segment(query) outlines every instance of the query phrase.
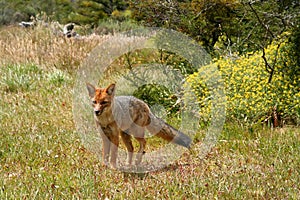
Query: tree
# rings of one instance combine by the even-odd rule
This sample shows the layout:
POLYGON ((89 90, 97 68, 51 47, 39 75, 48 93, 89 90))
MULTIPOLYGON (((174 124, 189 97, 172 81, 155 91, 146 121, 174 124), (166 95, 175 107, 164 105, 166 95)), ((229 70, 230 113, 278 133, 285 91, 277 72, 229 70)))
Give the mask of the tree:
POLYGON ((69 18, 69 14, 73 12, 74 12, 73 4, 72 1, 68 0, 56 0, 55 10, 53 11, 52 16, 53 19, 60 22, 61 23, 65 24, 71 22, 71 19, 69 18))
POLYGON ((111 17, 111 14, 115 11, 123 11, 127 9, 128 5, 129 4, 125 2, 127 1, 121 0, 103 0, 101 1, 104 6, 105 13, 107 13, 109 17, 110 15, 111 17))
POLYGON ((74 7, 75 11, 68 17, 74 22, 80 24, 88 24, 92 26, 92 27, 96 27, 98 25, 99 21, 99 20, 110 17, 115 10, 125 10, 127 7, 125 0, 77 0, 74 7))
POLYGON ((288 74, 287 74, 290 79, 290 83, 295 86, 299 88, 300 82, 300 17, 298 17, 298 19, 296 23, 294 28, 292 29, 292 33, 289 39, 289 47, 287 50, 287 54, 290 61, 290 63, 285 63, 285 68, 287 72, 288 70, 288 74))
POLYGON ((99 2, 95 1, 83 0, 78 0, 75 5, 74 8, 74 12, 69 15, 71 16, 69 16, 72 21, 78 24, 89 24, 93 26, 95 26, 99 20, 107 16, 104 10, 104 5, 99 2))
POLYGON ((71 1, 67 0, 24 0, 26 1, 20 0, 0 0, 0 25, 7 25, 17 23, 21 21, 30 21, 32 16, 34 17, 40 13, 45 13, 53 19, 51 20, 57 20, 64 23, 67 19, 68 14, 72 12, 72 5, 71 1))
POLYGON ((133 13, 133 17, 135 20, 143 22, 144 25, 150 27, 161 27, 172 28, 174 29, 180 23, 180 19, 184 11, 183 7, 181 7, 185 4, 178 1, 172 1, 164 0, 160 1, 154 0, 130 0, 129 6, 133 13))
MULTIPOLYGON (((224 46, 231 46, 234 42, 234 37, 239 34, 239 29, 237 28, 239 25, 239 20, 236 20, 241 17, 239 12, 240 3, 235 0, 212 0, 208 1, 202 0, 192 0, 191 5, 192 13, 190 21, 191 23, 196 25, 199 30, 198 33, 199 34, 198 38, 207 49, 211 51, 213 50, 216 43, 221 40, 224 46)), ((192 32, 192 36, 196 37, 197 32, 192 32)))
POLYGON ((258 50, 270 44, 277 36, 291 28, 300 12, 299 5, 299 1, 295 0, 287 0, 289 1, 277 0, 264 1, 258 0, 194 0, 173 1, 163 0, 159 1, 153 0, 131 0, 129 5, 133 13, 133 18, 147 26, 152 26, 170 28, 186 33, 198 41, 212 53, 216 47, 224 51, 235 52, 242 54, 258 50))
MULTIPOLYGON (((135 20, 143 22, 147 26, 152 26, 169 28, 174 29, 187 34, 199 42, 210 51, 212 51, 219 38, 224 35, 231 40, 231 35, 236 35, 238 30, 234 28, 237 23, 238 13, 236 12, 236 8, 239 3, 234 0, 212 0, 208 1, 202 0, 194 0, 172 1, 164 0, 160 1, 150 0, 144 0, 140 1, 136 0, 130 0, 130 8, 133 12, 133 17, 135 20)), ((229 41, 223 41, 226 43, 229 41)))

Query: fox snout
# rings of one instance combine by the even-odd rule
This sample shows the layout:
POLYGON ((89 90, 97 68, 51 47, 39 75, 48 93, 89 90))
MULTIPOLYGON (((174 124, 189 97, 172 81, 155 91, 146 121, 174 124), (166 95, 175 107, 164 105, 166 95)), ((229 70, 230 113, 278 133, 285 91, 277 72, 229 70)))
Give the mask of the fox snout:
POLYGON ((96 116, 100 116, 103 112, 105 108, 105 107, 100 104, 97 104, 97 103, 93 105, 94 109, 94 113, 96 116))
POLYGON ((102 114, 102 110, 94 110, 95 115, 98 116, 102 114))

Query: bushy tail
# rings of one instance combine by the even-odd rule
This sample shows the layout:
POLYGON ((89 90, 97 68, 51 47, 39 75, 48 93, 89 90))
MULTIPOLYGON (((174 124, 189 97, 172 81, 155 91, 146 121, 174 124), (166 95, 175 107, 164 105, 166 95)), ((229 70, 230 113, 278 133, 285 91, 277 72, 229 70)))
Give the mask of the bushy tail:
POLYGON ((180 145, 189 149, 191 145, 192 141, 191 138, 173 127, 151 113, 150 116, 150 120, 151 120, 150 124, 146 127, 149 132, 154 135, 170 142, 180 145))

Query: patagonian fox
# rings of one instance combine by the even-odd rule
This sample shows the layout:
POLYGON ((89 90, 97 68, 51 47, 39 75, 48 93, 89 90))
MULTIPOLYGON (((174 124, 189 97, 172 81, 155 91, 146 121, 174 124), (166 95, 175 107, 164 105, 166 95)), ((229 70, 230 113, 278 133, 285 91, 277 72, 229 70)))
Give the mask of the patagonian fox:
POLYGON ((192 141, 190 137, 172 127, 161 119, 152 114, 147 104, 141 100, 131 96, 115 96, 115 84, 111 84, 106 88, 97 88, 87 82, 87 90, 92 103, 96 125, 101 135, 103 143, 103 161, 105 165, 111 164, 112 167, 116 168, 119 140, 119 135, 120 135, 125 145, 128 152, 127 159, 128 164, 131 165, 133 156, 134 148, 132 142, 132 136, 139 142, 139 149, 135 160, 135 164, 138 165, 141 163, 143 154, 145 153, 146 140, 144 136, 146 128, 152 135, 154 135, 170 142, 180 145, 189 149, 192 141))

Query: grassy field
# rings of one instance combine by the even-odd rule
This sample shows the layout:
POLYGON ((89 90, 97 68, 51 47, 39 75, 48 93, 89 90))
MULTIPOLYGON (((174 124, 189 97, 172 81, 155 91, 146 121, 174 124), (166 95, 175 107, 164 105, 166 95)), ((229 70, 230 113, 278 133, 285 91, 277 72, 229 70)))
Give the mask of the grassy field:
MULTIPOLYGON (((0 89, 0 199, 143 199, 272 199, 298 199, 300 195, 300 130, 296 127, 288 127, 273 130, 259 128, 251 132, 231 124, 226 125, 215 147, 204 159, 198 159, 197 150, 201 142, 195 144, 192 153, 186 153, 178 160, 162 170, 145 174, 126 174, 103 167, 95 154, 87 150, 81 142, 79 135, 76 131, 72 116, 72 95, 75 73, 62 62, 67 56, 63 54, 59 55, 62 59, 51 65, 43 55, 37 60, 42 63, 30 64, 35 62, 35 52, 31 60, 27 60, 18 53, 4 56, 4 50, 14 52, 8 48, 2 48, 6 40, 2 38, 1 48, 0 89), (14 56, 20 56, 20 60, 13 60, 14 56)), ((91 43, 90 47, 83 50, 80 55, 84 56, 95 43, 91 43)), ((66 41, 63 39, 54 44, 66 41)), ((54 47, 51 51, 56 52, 54 47)), ((18 51, 28 53, 19 49, 18 51)))

